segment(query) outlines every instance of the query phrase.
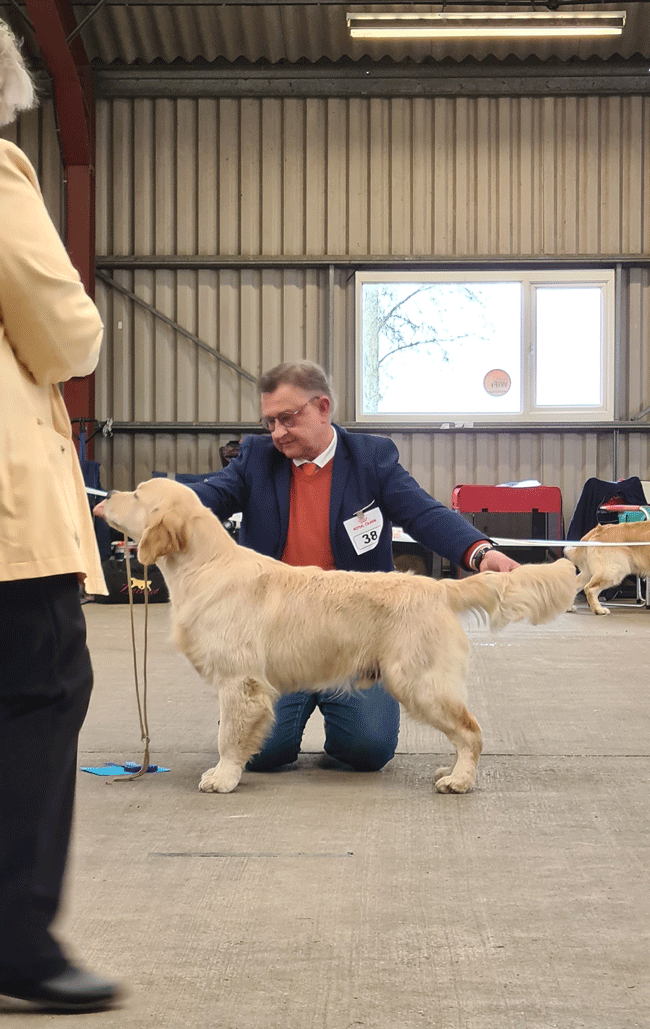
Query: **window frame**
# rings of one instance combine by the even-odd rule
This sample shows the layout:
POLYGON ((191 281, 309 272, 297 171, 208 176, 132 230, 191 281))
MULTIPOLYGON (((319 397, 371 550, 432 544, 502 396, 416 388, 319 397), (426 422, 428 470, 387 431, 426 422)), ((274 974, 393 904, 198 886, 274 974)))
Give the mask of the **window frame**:
POLYGON ((615 420, 615 326, 616 320, 615 271, 613 266, 590 268, 569 267, 540 269, 523 267, 494 270, 461 269, 438 271, 415 268, 410 271, 378 271, 367 269, 355 271, 355 420, 359 423, 432 423, 449 422, 458 424, 523 423, 551 424, 561 422, 606 422, 615 420), (363 326, 362 293, 364 284, 388 282, 436 283, 447 282, 506 282, 522 283, 521 340, 520 365, 521 374, 520 407, 519 412, 500 412, 496 413, 444 411, 436 412, 363 412, 363 326), (539 405, 535 402, 537 353, 535 292, 538 287, 600 287, 602 300, 601 377, 601 403, 597 405, 539 405))

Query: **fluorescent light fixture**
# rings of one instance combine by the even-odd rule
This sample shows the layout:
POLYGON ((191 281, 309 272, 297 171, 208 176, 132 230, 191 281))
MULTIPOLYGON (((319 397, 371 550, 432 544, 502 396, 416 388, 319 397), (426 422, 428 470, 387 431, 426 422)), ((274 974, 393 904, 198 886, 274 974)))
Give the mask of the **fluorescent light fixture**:
POLYGON ((626 21, 626 11, 564 12, 517 12, 461 13, 422 14, 414 13, 347 13, 346 18, 351 37, 362 39, 454 39, 483 37, 509 38, 597 37, 621 35, 626 21))

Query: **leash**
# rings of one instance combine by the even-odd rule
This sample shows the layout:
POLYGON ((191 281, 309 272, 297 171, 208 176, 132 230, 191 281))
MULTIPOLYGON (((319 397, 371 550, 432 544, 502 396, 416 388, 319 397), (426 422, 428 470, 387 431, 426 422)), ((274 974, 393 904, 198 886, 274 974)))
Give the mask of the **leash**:
POLYGON ((552 540, 518 539, 490 537, 491 541, 499 548, 504 547, 542 547, 546 548, 561 547, 619 547, 650 546, 650 541, 610 542, 571 540, 552 540))
POLYGON ((138 677, 137 654, 135 635, 133 594, 131 578, 131 569, 128 538, 126 534, 124 538, 130 614, 131 635, 136 696, 141 733, 141 739, 144 743, 144 754, 140 770, 132 774, 115 776, 111 782, 130 781, 136 779, 147 772, 149 765, 149 752, 150 742, 147 709, 147 652, 148 630, 148 598, 149 592, 147 576, 148 565, 144 565, 144 607, 145 611, 144 620, 143 686, 143 696, 141 702, 138 677))

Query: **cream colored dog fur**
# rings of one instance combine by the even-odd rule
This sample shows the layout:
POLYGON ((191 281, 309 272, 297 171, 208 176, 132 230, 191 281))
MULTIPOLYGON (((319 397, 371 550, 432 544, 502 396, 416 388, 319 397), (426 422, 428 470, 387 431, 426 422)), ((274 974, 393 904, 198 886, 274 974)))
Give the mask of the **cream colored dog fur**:
POLYGON ((471 609, 487 614, 493 629, 523 619, 539 624, 567 610, 575 595, 576 569, 564 558, 551 565, 522 566, 509 573, 482 573, 460 580, 441 580, 399 573, 324 571, 316 567, 292 567, 237 545, 191 489, 170 479, 156 478, 140 484, 135 492, 112 492, 104 502, 104 517, 139 543, 138 558, 145 565, 157 562, 169 587, 174 641, 200 675, 217 689, 220 703, 219 763, 201 776, 200 791, 229 793, 237 786, 247 761, 259 751, 273 724, 274 701, 281 693, 318 690, 346 682, 352 687, 368 687, 380 677, 386 689, 415 717, 442 730, 456 749, 455 763, 434 773, 437 791, 463 793, 473 786, 482 743, 480 727, 464 705, 469 645, 457 615, 471 609))
POLYGON ((583 589, 590 608, 597 615, 608 615, 611 611, 599 603, 599 594, 604 590, 618 585, 629 575, 650 576, 650 546, 627 546, 626 544, 637 542, 650 543, 650 520, 598 525, 583 537, 581 542, 591 541, 613 543, 620 543, 621 547, 582 547, 578 545, 565 548, 565 556, 575 564, 580 573, 576 581, 576 591, 583 589))

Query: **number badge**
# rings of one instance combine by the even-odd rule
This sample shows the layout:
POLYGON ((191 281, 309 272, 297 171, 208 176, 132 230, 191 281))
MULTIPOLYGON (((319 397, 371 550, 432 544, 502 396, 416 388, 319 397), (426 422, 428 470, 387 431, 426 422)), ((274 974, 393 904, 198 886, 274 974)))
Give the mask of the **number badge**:
POLYGON ((360 512, 353 517, 344 521, 344 525, 357 554, 361 554, 373 549, 377 546, 383 526, 383 516, 379 508, 375 507, 369 510, 360 512))

